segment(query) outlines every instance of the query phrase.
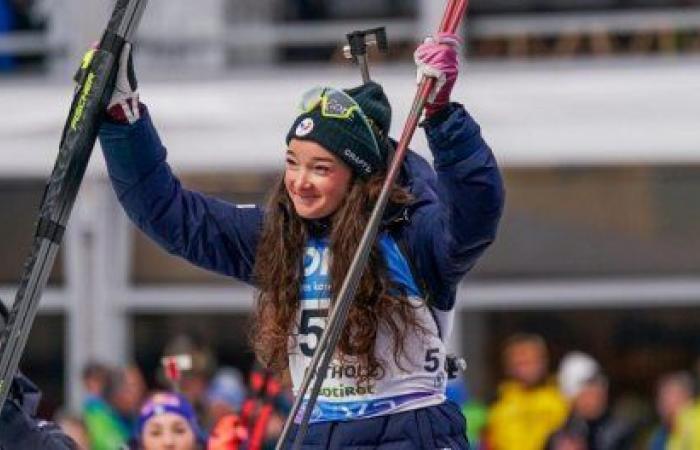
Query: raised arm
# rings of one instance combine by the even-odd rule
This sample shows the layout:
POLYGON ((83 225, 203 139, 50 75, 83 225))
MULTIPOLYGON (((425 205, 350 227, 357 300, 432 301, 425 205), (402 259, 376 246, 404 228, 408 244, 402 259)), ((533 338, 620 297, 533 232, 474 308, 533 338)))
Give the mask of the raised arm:
POLYGON ((107 120, 101 128, 99 136, 111 181, 120 202, 128 215, 139 228, 168 252, 180 256, 201 267, 251 283, 258 238, 264 216, 260 208, 244 208, 183 188, 166 161, 166 153, 145 106, 139 102, 138 84, 134 72, 130 44, 126 44, 122 53, 114 92, 108 105, 107 120))
POLYGON ((412 226, 408 228, 417 270, 427 285, 434 306, 444 311, 450 310, 454 305, 457 284, 488 246, 494 241, 504 202, 503 183, 493 154, 481 135, 480 127, 461 105, 450 101, 451 91, 458 78, 460 38, 453 34, 440 33, 427 39, 416 51, 414 55, 419 77, 433 77, 437 79, 436 88, 425 109, 426 119, 423 125, 434 157, 435 175, 425 162, 415 157, 407 161, 417 175, 414 185, 427 187, 421 190, 426 198, 421 207, 415 209, 412 226))
POLYGON ((147 110, 142 105, 140 119, 132 124, 105 123, 100 132, 100 140, 112 184, 120 202, 131 219, 139 228, 168 252, 182 257, 196 265, 226 275, 233 276, 245 282, 252 283, 252 274, 258 238, 262 223, 263 214, 260 208, 244 208, 195 192, 184 189, 166 161, 166 150, 161 143, 147 110))
POLYGON ((424 124, 431 150, 434 156, 435 176, 424 161, 414 156, 407 161, 413 173, 424 174, 415 184, 425 184, 423 200, 411 215, 411 224, 406 231, 416 268, 426 283, 435 306, 443 310, 451 309, 454 303, 456 288, 461 278, 473 267, 477 260, 494 240, 504 204, 504 190, 501 175, 491 150, 482 137, 478 125, 461 105, 452 103, 424 124))

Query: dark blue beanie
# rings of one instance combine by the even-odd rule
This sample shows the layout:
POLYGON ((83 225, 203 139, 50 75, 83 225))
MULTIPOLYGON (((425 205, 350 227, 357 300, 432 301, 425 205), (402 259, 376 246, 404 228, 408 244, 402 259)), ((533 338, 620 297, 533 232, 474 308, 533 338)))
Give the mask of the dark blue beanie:
POLYGON ((308 140, 318 143, 337 156, 349 166, 355 174, 361 177, 368 177, 386 168, 386 164, 388 151, 385 144, 385 137, 388 132, 391 122, 391 107, 381 86, 373 81, 361 86, 344 91, 358 103, 370 126, 370 129, 359 114, 354 114, 348 119, 325 118, 318 107, 311 111, 298 116, 289 131, 286 139, 287 145, 293 139, 308 140), (375 142, 379 145, 378 149, 375 142))

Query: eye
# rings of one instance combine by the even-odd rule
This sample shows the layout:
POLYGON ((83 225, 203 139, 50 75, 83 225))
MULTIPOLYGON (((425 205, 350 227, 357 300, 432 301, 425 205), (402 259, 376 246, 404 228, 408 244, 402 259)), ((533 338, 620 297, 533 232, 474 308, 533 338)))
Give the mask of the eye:
POLYGON ((331 168, 329 166, 321 165, 316 165, 318 166, 314 166, 314 172, 315 172, 320 175, 327 175, 331 172, 331 168))
POLYGON ((287 157, 286 160, 286 165, 289 167, 296 167, 298 164, 296 160, 295 159, 291 157, 287 157))

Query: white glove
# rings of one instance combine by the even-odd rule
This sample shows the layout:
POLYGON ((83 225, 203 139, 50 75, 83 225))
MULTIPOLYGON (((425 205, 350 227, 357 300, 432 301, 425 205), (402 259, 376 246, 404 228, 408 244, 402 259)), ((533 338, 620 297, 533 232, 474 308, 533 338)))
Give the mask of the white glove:
POLYGON ((108 105, 107 113, 111 119, 117 122, 133 124, 140 119, 138 84, 136 78, 134 70, 132 52, 132 45, 128 42, 124 45, 119 62, 119 67, 116 79, 114 91, 108 105))

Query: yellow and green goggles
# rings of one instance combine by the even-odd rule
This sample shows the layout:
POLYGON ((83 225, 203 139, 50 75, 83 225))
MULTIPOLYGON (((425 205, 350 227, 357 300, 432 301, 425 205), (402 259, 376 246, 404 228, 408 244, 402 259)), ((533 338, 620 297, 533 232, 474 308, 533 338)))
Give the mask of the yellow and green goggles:
POLYGON ((362 110, 359 104, 348 94, 340 90, 330 87, 315 87, 303 94, 298 108, 304 113, 309 113, 320 106, 320 112, 322 117, 342 120, 352 120, 355 113, 359 116, 365 125, 372 139, 376 149, 379 153, 379 146, 371 126, 368 118, 362 110))

